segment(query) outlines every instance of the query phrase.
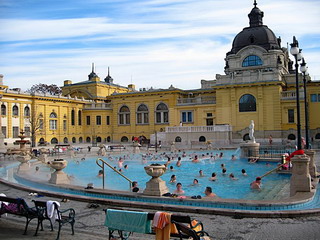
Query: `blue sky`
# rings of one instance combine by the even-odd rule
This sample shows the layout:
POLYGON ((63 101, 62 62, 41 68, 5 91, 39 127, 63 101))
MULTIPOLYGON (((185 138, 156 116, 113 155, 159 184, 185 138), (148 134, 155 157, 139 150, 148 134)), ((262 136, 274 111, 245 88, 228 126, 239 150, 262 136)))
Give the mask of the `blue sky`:
MULTIPOLYGON (((136 84, 137 88, 145 87, 166 88, 172 85, 184 89, 200 88, 200 79, 214 79, 216 74, 223 74, 225 53, 231 50, 232 41, 236 34, 249 25, 248 14, 254 5, 252 0, 123 0, 114 1, 110 0, 0 0, 0 48, 1 52, 0 73, 4 75, 4 85, 26 89, 37 83, 56 84, 61 86, 66 78, 76 82, 87 80, 87 76, 91 71, 91 62, 96 64, 96 72, 102 80, 107 74, 108 65, 115 83, 126 86, 131 83, 136 84)), ((264 24, 269 26, 277 36, 281 36, 283 46, 292 41, 292 35, 296 36, 304 53, 311 77, 320 81, 320 0, 284 0, 280 1, 272 0, 265 1, 258 0, 258 7, 265 13, 264 24)))

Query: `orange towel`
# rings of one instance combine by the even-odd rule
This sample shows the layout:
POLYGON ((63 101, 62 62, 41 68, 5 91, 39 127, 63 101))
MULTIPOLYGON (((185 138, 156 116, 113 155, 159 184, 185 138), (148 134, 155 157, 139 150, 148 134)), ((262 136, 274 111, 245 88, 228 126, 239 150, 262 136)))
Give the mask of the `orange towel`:
POLYGON ((155 232, 156 234, 155 239, 158 240, 170 240, 171 228, 171 214, 169 213, 161 212, 157 212, 155 215, 153 222, 153 226, 155 227, 155 232))

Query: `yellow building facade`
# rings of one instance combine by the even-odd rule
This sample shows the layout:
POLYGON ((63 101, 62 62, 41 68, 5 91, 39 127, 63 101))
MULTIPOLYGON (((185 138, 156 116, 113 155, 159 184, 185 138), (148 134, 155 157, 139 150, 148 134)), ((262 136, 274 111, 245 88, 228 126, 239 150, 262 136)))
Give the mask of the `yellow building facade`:
MULTIPOLYGON (((233 41, 231 51, 226 54, 225 75, 217 75, 215 80, 208 81, 202 80, 200 89, 187 90, 177 89, 172 86, 167 89, 144 89, 136 90, 133 84, 125 87, 113 83, 110 73, 102 80, 96 74, 93 67, 86 81, 74 83, 70 80, 65 80, 61 95, 55 96, 23 92, 18 89, 8 89, 1 80, 2 95, 1 104, 1 121, 2 131, 5 136, 5 142, 12 143, 17 139, 20 131, 25 130, 29 135, 36 124, 37 128, 35 132, 36 142, 61 143, 89 143, 128 142, 135 136, 144 136, 155 141, 155 132, 164 145, 175 142, 186 144, 210 141, 224 144, 240 142, 248 138, 248 127, 252 119, 255 124, 255 137, 258 142, 267 142, 270 135, 275 142, 282 143, 288 140, 295 141, 297 116, 295 89, 295 78, 292 62, 289 58, 288 49, 281 46, 281 39, 275 37, 274 33, 262 22, 263 12, 255 5, 249 15, 250 25, 242 30, 233 41)), ((311 81, 307 78, 307 98, 309 109, 310 137, 312 143, 320 141, 320 81, 311 81)), ((304 137, 305 120, 304 115, 304 95, 301 87, 300 96, 302 133, 304 137)), ((302 87, 302 76, 300 75, 300 82, 302 87)))

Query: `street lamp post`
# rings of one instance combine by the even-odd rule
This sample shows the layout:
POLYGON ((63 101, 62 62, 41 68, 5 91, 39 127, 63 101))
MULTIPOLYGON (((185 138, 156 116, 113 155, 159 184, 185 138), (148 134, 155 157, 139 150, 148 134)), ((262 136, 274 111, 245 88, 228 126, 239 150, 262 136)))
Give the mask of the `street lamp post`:
POLYGON ((302 58, 302 62, 300 65, 300 71, 302 72, 303 76, 303 80, 304 96, 305 114, 305 131, 306 145, 306 149, 308 149, 310 148, 309 135, 309 114, 307 98, 306 80, 306 75, 308 75, 308 71, 307 73, 308 68, 304 59, 305 58, 302 58))
POLYGON ((295 60, 295 69, 296 87, 296 98, 297 116, 297 137, 298 139, 297 144, 298 150, 301 150, 302 149, 301 140, 301 132, 300 113, 300 105, 299 88, 298 69, 299 65, 298 64, 298 60, 299 62, 302 58, 301 50, 299 49, 299 45, 294 35, 293 39, 293 43, 289 45, 291 46, 290 53, 294 56, 295 60))

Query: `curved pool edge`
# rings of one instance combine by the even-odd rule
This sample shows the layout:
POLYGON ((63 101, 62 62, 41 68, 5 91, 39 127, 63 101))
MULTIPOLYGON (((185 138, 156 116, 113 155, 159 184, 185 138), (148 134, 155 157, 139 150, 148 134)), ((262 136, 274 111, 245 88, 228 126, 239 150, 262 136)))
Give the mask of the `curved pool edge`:
MULTIPOLYGON (((60 198, 66 198, 77 201, 86 202, 93 202, 101 204, 110 205, 116 207, 122 207, 137 208, 176 212, 219 215, 230 216, 237 218, 286 218, 303 217, 320 215, 320 208, 299 210, 277 210, 273 211, 269 210, 268 211, 260 210, 257 211, 253 210, 231 209, 212 208, 169 204, 165 204, 145 202, 138 202, 116 199, 117 200, 88 196, 82 196, 65 193, 54 192, 50 191, 42 190, 30 187, 26 187, 22 185, 10 182, 0 178, 0 183, 18 189, 28 192, 36 192, 46 196, 60 198)), ((76 188, 69 186, 57 186, 60 188, 65 188, 79 190, 92 193, 101 193, 102 191, 106 194, 105 190, 99 190, 95 189, 86 191, 82 188, 76 188)), ((130 196, 131 198, 140 197, 140 195, 117 191, 113 191, 113 194, 130 196)), ((143 196, 149 198, 155 198, 153 197, 143 196)), ((309 201, 306 198, 304 202, 309 201)), ((313 198, 309 198, 310 201, 313 198)), ((243 203, 247 205, 247 202, 243 203)))

